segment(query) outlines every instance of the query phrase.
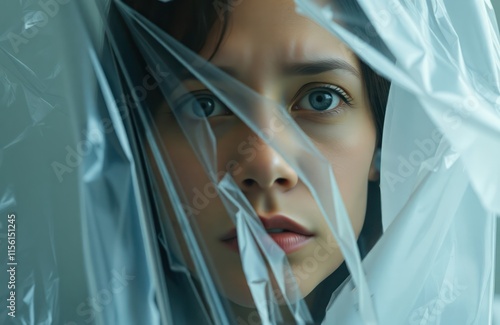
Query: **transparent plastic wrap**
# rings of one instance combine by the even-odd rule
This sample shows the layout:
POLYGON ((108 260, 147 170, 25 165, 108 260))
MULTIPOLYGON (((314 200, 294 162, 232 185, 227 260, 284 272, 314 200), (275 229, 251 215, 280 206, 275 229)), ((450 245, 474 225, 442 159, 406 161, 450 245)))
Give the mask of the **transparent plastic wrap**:
POLYGON ((48 324, 490 324, 496 219, 500 212, 500 48, 494 12, 488 2, 460 4, 449 1, 315 1, 289 0, 145 1, 127 0, 82 2, 51 0, 8 4, 0 38, 1 129, 0 174, 1 225, 16 224, 16 230, 1 228, 11 247, 2 259, 15 290, 0 291, 8 306, 0 314, 2 323, 48 324))
POLYGON ((107 77, 103 71, 103 65, 109 58, 105 45, 103 20, 110 5, 108 1, 87 2, 65 1, 21 1, 1 4, 2 27, 0 51, 1 97, 1 165, 0 169, 2 228, 1 258, 2 276, 0 324, 134 324, 144 322, 152 324, 159 322, 159 313, 154 301, 155 276, 147 256, 152 256, 144 236, 147 209, 143 208, 131 145, 124 130, 129 122, 119 113, 118 104, 109 89, 120 86, 112 65, 106 65, 107 77), (7 244, 7 238, 15 238, 7 244))

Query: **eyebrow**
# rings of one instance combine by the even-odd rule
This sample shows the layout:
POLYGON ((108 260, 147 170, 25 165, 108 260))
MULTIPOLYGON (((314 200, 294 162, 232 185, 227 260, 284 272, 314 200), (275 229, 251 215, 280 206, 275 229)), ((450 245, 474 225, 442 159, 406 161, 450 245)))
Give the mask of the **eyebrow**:
POLYGON ((286 74, 297 75, 312 75, 319 74, 330 71, 335 70, 343 70, 350 73, 355 76, 359 78, 360 74, 358 70, 346 61, 341 59, 323 59, 325 60, 312 61, 296 63, 291 64, 285 67, 284 71, 286 74))
MULTIPOLYGON (((176 72, 176 75, 179 81, 182 82, 189 80, 193 80, 198 81, 198 77, 197 79, 188 69, 183 69, 181 70, 176 72)), ((231 67, 221 66, 214 65, 215 67, 226 74, 230 75, 232 77, 237 79, 238 75, 238 71, 235 69, 231 67)))
MULTIPOLYGON (((348 72, 358 78, 360 78, 360 73, 356 68, 346 61, 342 59, 322 59, 324 60, 309 61, 287 64, 283 70, 286 75, 315 75, 330 71, 341 70, 348 72)), ((237 78, 239 74, 237 70, 231 67, 223 66, 216 66, 218 69, 234 78, 237 78)), ((183 71, 179 77, 180 82, 191 79, 197 80, 192 74, 187 71, 183 71)))

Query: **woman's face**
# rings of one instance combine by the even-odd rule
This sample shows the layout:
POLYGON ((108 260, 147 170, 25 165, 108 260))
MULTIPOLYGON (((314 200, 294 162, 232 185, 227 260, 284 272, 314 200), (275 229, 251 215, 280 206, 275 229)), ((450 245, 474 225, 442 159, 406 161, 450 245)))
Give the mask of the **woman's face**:
MULTIPOLYGON (((311 21, 295 13, 294 3, 290 0, 254 0, 233 2, 234 6, 220 9, 230 11, 228 30, 211 63, 230 72, 237 79, 262 96, 287 107, 291 115, 333 167, 336 179, 356 235, 360 234, 366 211, 367 185, 374 172, 372 165, 376 142, 375 124, 367 98, 357 57, 339 40, 311 21)), ((302 294, 306 296, 342 263, 343 257, 311 193, 297 174, 277 152, 256 135, 239 119, 222 108, 202 83, 190 79, 183 84, 185 88, 196 95, 200 103, 207 107, 208 120, 217 138, 217 170, 225 172, 230 168, 235 181, 267 228, 281 228, 268 231, 286 254, 302 294)), ((187 198, 190 211, 199 230, 206 250, 221 281, 221 289, 228 298, 241 305, 253 306, 251 295, 243 272, 239 253, 234 248, 234 241, 227 237, 235 227, 221 201, 214 193, 213 186, 169 109, 165 107, 155 117, 161 136, 187 198)), ((209 59, 217 39, 221 21, 217 21, 200 55, 209 59)), ((182 237, 178 227, 177 234, 182 237)))

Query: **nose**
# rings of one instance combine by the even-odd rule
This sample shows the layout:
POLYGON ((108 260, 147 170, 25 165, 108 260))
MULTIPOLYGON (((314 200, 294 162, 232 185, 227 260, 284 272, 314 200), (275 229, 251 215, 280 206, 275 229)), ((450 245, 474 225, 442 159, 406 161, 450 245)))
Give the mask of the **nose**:
POLYGON ((255 190, 265 190, 274 189, 285 192, 295 187, 298 181, 298 176, 293 168, 284 160, 282 156, 260 138, 255 137, 248 147, 244 150, 240 150, 240 156, 238 160, 240 168, 233 176, 236 182, 244 192, 255 190))

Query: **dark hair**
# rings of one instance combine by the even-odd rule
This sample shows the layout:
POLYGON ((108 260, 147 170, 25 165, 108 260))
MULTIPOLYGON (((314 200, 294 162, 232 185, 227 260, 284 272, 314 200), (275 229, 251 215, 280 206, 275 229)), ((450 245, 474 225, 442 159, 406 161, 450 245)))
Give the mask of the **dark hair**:
MULTIPOLYGON (((231 3, 235 0, 217 0, 213 1, 201 0, 189 0, 162 2, 155 0, 125 0, 128 4, 158 26, 177 39, 188 48, 197 53, 203 48, 211 28, 215 23, 216 19, 222 19, 223 22, 218 41, 213 51, 212 56, 216 53, 225 35, 231 9, 231 3)), ((380 146, 388 94, 390 85, 389 81, 377 74, 366 64, 360 59, 363 78, 376 125, 377 131, 378 146, 380 146)), ((355 0, 333 0, 335 6, 344 18, 341 22, 348 29, 352 31, 375 47, 384 52, 388 51, 366 16, 355 0)))
MULTIPOLYGON (((166 2, 161 2, 157 0, 125 0, 129 5, 194 52, 200 52, 204 46, 209 33, 218 19, 222 19, 222 26, 216 46, 213 50, 212 57, 217 51, 224 38, 230 16, 231 0, 177 0, 166 2)), ((385 112, 390 84, 387 80, 377 74, 364 62, 360 60, 361 71, 365 87, 377 130, 377 147, 380 147, 381 143, 385 112)), ((334 6, 341 13, 339 17, 356 18, 354 19, 343 19, 340 23, 379 50, 388 53, 381 39, 374 31, 373 27, 355 0, 333 0, 334 6)), ((375 244, 382 232, 379 182, 369 182, 367 210, 364 224, 357 243, 361 254, 363 258, 375 244)), ((321 321, 333 288, 337 288, 348 276, 348 271, 344 263, 324 282, 328 282, 328 292, 319 292, 319 296, 326 297, 313 306, 312 314, 316 320, 321 321)))
MULTIPOLYGON (((209 32, 218 18, 223 22, 218 41, 213 51, 212 56, 216 53, 225 35, 229 18, 232 0, 218 0, 214 1, 200 0, 192 0, 172 1, 165 3, 154 0, 126 0, 131 6, 193 51, 198 53, 204 46, 209 32)), ((387 80, 374 72, 367 64, 360 60, 361 71, 365 87, 377 130, 377 146, 380 147, 387 100, 390 84, 387 80)), ((344 17, 340 23, 381 51, 388 52, 380 38, 374 31, 373 27, 355 0, 333 0, 334 4, 339 13, 338 17, 344 17)), ((380 196, 378 184, 370 184, 367 211, 368 211, 364 226, 359 237, 360 250, 364 256, 378 239, 382 232, 380 212, 380 196)))

